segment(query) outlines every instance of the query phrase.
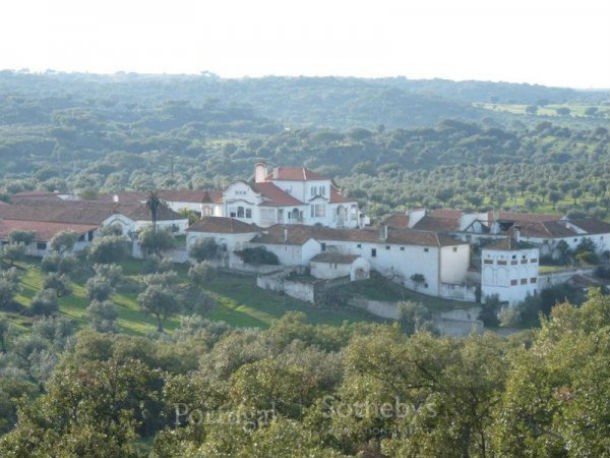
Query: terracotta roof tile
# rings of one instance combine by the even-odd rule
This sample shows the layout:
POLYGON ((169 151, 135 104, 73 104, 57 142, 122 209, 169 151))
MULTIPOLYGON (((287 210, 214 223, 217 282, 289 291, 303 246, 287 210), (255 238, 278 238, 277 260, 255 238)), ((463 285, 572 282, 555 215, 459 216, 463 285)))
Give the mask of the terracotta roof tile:
MULTIPOLYGON (((150 211, 146 205, 138 202, 132 203, 118 203, 91 201, 32 201, 24 204, 9 205, 0 207, 0 218, 19 220, 35 221, 58 222, 80 224, 92 224, 99 225, 106 219, 114 214, 121 214, 134 220, 145 221, 151 221, 150 211)), ((157 220, 161 221, 186 219, 162 204, 158 210, 157 220)))
POLYGON ((383 228, 345 229, 339 229, 300 225, 273 225, 252 241, 259 243, 303 245, 309 238, 321 241, 348 241, 387 244, 431 246, 449 246, 467 244, 464 242, 458 241, 448 236, 434 232, 410 229, 404 229, 388 228, 386 239, 383 228))
POLYGON ((413 229, 442 232, 447 232, 456 231, 460 229, 460 218, 441 217, 437 217, 429 215, 426 215, 419 221, 413 226, 413 229))
POLYGON ((587 232, 587 234, 603 234, 610 233, 610 224, 600 220, 593 218, 587 218, 585 219, 570 219, 569 222, 575 226, 587 232))
POLYGON ((456 219, 458 220, 462 217, 463 213, 461 210, 457 209, 444 208, 442 209, 437 209, 433 210, 428 214, 433 217, 452 219, 456 219))
POLYGON ((8 220, 0 220, 0 240, 6 240, 8 235, 14 231, 30 231, 35 233, 37 241, 45 242, 51 240, 57 233, 65 231, 71 231, 81 235, 97 229, 98 225, 88 225, 63 223, 32 221, 8 220))
POLYGON ((384 223, 390 227, 397 228, 407 228, 409 223, 409 215, 404 213, 397 213, 392 215, 385 219, 384 223))
POLYGON ((265 182, 261 183, 253 183, 251 186, 253 190, 263 196, 264 200, 262 204, 264 206, 299 206, 304 205, 303 203, 271 182, 265 182))
POLYGON ((290 181, 298 181, 321 180, 325 180, 329 179, 304 167, 277 167, 272 170, 272 173, 268 175, 266 179, 269 181, 273 180, 290 181))
POLYGON ((330 198, 329 202, 332 203, 355 203, 356 201, 355 199, 351 199, 342 195, 337 188, 333 185, 331 185, 330 194, 330 198))
POLYGON ((577 232, 567 227, 559 221, 549 221, 545 222, 532 222, 520 224, 520 229, 521 235, 528 237, 545 238, 556 238, 569 237, 577 235, 579 234, 577 232))
POLYGON ((232 218, 226 217, 217 217, 209 216, 203 218, 199 221, 196 222, 187 229, 188 232, 221 233, 253 233, 258 231, 261 229, 253 224, 248 224, 232 218))
MULTIPOLYGON (((510 212, 500 211, 498 215, 498 220, 503 220, 519 222, 544 222, 557 221, 561 219, 561 215, 539 214, 520 213, 514 212, 510 212)), ((489 212, 489 221, 493 221, 493 212, 489 212)))

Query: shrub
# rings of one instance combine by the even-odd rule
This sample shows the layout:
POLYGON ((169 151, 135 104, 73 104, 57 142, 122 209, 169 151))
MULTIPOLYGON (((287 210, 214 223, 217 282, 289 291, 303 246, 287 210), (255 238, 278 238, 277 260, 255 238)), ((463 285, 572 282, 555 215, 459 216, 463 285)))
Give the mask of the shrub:
POLYGON ((31 308, 31 315, 43 315, 47 316, 52 315, 58 312, 59 308, 56 291, 53 289, 43 289, 37 293, 34 297, 32 301, 31 308))
POLYGON ((253 248, 247 248, 243 250, 235 253, 246 263, 254 265, 260 265, 264 264, 269 265, 279 265, 279 260, 275 254, 267 250, 263 247, 257 247, 253 248))
POLYGON ((218 246, 213 238, 202 238, 204 239, 199 239, 192 243, 189 249, 189 256, 198 261, 199 262, 206 260, 211 260, 216 258, 218 253, 218 246))

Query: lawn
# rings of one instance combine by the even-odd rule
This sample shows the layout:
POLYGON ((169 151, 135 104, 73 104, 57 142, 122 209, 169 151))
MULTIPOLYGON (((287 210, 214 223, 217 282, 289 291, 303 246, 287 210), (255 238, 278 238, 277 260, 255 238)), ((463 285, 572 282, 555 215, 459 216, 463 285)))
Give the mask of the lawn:
POLYGON ((351 294, 364 296, 373 300, 394 302, 395 301, 409 301, 424 304, 429 310, 437 312, 452 310, 458 308, 463 308, 473 304, 433 297, 407 289, 397 284, 377 276, 368 280, 351 283, 345 287, 346 291, 351 294))
MULTIPOLYGON (((381 321, 361 310, 348 308, 322 309, 301 301, 269 291, 260 289, 256 286, 254 277, 219 274, 205 289, 215 300, 217 305, 207 317, 213 320, 221 320, 238 327, 255 327, 266 328, 289 311, 299 311, 305 313, 308 322, 339 325, 344 322, 367 321, 381 321)), ((121 332, 136 335, 144 335, 156 331, 156 320, 141 311, 137 303, 135 292, 117 292, 111 298, 117 307, 119 325, 121 332)), ((71 282, 72 294, 59 298, 60 313, 74 320, 81 327, 87 326, 89 321, 86 310, 89 303, 85 287, 85 280, 71 282)), ((21 289, 15 298, 17 302, 28 307, 36 293, 42 289, 44 274, 40 269, 38 260, 31 259, 18 265, 23 271, 21 289)), ((135 281, 141 274, 144 262, 132 259, 121 263, 126 276, 135 281)), ((31 319, 17 314, 0 313, 5 316, 12 322, 24 328, 31 325, 31 319)), ((179 326, 180 318, 175 317, 165 322, 165 327, 169 332, 179 326)), ((186 281, 187 269, 183 266, 176 266, 179 278, 186 281)))

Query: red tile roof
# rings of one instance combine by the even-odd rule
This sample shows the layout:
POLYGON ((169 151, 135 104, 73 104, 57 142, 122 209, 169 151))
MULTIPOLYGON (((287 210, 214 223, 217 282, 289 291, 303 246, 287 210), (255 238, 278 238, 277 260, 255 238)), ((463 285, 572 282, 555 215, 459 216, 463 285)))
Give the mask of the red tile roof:
POLYGON ((527 237, 546 238, 559 238, 576 236, 579 234, 574 230, 570 229, 560 222, 556 221, 549 221, 545 222, 533 222, 520 224, 520 234, 527 237))
MULTIPOLYGON (((92 224, 99 225, 113 214, 120 214, 137 221, 151 221, 150 211, 146 205, 138 202, 132 203, 118 203, 91 201, 56 201, 34 200, 23 204, 9 205, 0 207, 0 218, 28 221, 36 221, 57 222, 79 224, 92 224)), ((158 210, 157 220, 161 221, 186 219, 162 204, 158 210)))
POLYGON ((326 241, 348 241, 387 244, 433 246, 449 246, 467 244, 445 235, 433 232, 410 229, 404 229, 388 228, 386 239, 382 228, 346 229, 337 229, 314 226, 296 225, 273 225, 256 237, 252 242, 259 243, 301 245, 310 239, 326 241))
POLYGON ((462 217, 463 213, 461 210, 457 209, 444 208, 442 209, 437 209, 430 211, 429 215, 433 217, 453 219, 459 220, 462 217))
POLYGON ((264 182, 262 183, 254 183, 251 185, 254 191, 262 195, 264 199, 262 206, 299 206, 304 205, 303 203, 271 182, 264 182))
POLYGON ((98 225, 90 225, 63 223, 32 221, 8 220, 0 220, 0 240, 6 240, 8 235, 14 231, 28 231, 36 233, 36 241, 45 242, 51 240, 57 233, 65 231, 71 231, 81 235, 97 229, 98 225))
POLYGON ((203 218, 199 221, 196 222, 187 229, 188 232, 219 233, 254 233, 260 230, 260 228, 253 224, 248 224, 232 218, 226 217, 215 217, 209 216, 203 218))
POLYGON ((575 226, 587 232, 587 234, 605 234, 610 233, 610 224, 600 220, 593 218, 587 218, 585 219, 570 219, 569 222, 575 226))
POLYGON ((342 195, 337 188, 333 185, 331 185, 330 194, 330 198, 329 202, 332 203, 356 203, 356 199, 351 199, 342 195))
POLYGON ((458 231, 460 228, 460 221, 459 217, 457 218, 441 217, 437 217, 426 215, 413 226, 413 229, 423 230, 430 231, 445 232, 458 231))
POLYGON ((273 169, 271 174, 266 177, 267 181, 275 180, 288 181, 298 181, 321 180, 325 180, 329 179, 304 167, 277 167, 273 169))
POLYGON ((397 228, 407 228, 409 223, 409 215, 404 213, 397 213, 392 215, 385 219, 384 223, 390 227, 397 228))
MULTIPOLYGON (((500 211, 498 215, 498 220, 506 221, 525 222, 542 222, 557 221, 561 219, 561 215, 539 214, 520 213, 514 212, 510 212, 500 211)), ((494 220, 493 212, 489 212, 488 217, 490 222, 494 220)))

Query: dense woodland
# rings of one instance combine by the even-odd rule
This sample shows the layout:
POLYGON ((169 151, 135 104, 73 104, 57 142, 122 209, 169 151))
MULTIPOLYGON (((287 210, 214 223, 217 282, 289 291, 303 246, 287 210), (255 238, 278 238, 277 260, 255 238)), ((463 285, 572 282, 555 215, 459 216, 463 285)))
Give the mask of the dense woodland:
MULTIPOLYGON (((315 324, 300 313, 287 313, 265 330, 249 323, 227 323, 213 319, 214 300, 208 290, 215 274, 204 262, 178 268, 155 254, 129 274, 125 241, 110 230, 80 257, 70 255, 71 236, 63 234, 51 243, 52 254, 41 261, 23 260, 23 245, 33 235, 16 232, 0 254, 0 457, 200 457, 233 456, 256 457, 468 457, 589 457, 610 456, 610 363, 610 298, 594 291, 581 306, 545 304, 540 317, 530 317, 539 327, 504 338, 491 333, 460 339, 438 337, 415 323, 420 306, 410 303, 411 317, 393 325, 357 319, 341 324, 315 324), (119 319, 146 320, 153 327, 126 328, 119 319)), ((234 178, 251 179, 256 160, 273 165, 306 166, 332 178, 374 218, 412 207, 504 208, 592 215, 608 219, 610 199, 610 93, 496 83, 339 78, 278 78, 223 80, 212 74, 189 76, 42 74, 0 71, 0 199, 10 201, 13 194, 27 190, 70 191, 88 199, 98 193, 132 189, 150 191, 163 188, 220 189, 234 178), (483 104, 518 104, 529 107, 560 106, 553 117, 532 109, 516 114, 482 108, 483 104)), ((307 312, 311 315, 352 316, 336 304, 307 312)))
POLYGON ((483 83, 413 82, 406 80, 368 80, 325 78, 270 78, 259 80, 222 80, 210 74, 197 77, 150 77, 130 75, 107 77, 56 74, 38 75, 0 72, 0 186, 7 201, 14 192, 36 189, 71 191, 86 194, 127 189, 148 190, 159 188, 222 188, 230 179, 251 177, 254 162, 262 159, 270 165, 304 165, 335 178, 348 194, 356 197, 373 218, 408 207, 514 208, 551 212, 577 211, 607 218, 608 122, 610 115, 603 110, 592 116, 517 116, 480 109, 467 102, 479 95, 479 101, 496 100, 530 103, 536 93, 540 103, 589 103, 604 110, 610 101, 607 93, 553 89, 534 86, 483 83), (454 88, 455 98, 442 98, 430 89, 436 87, 454 88))

